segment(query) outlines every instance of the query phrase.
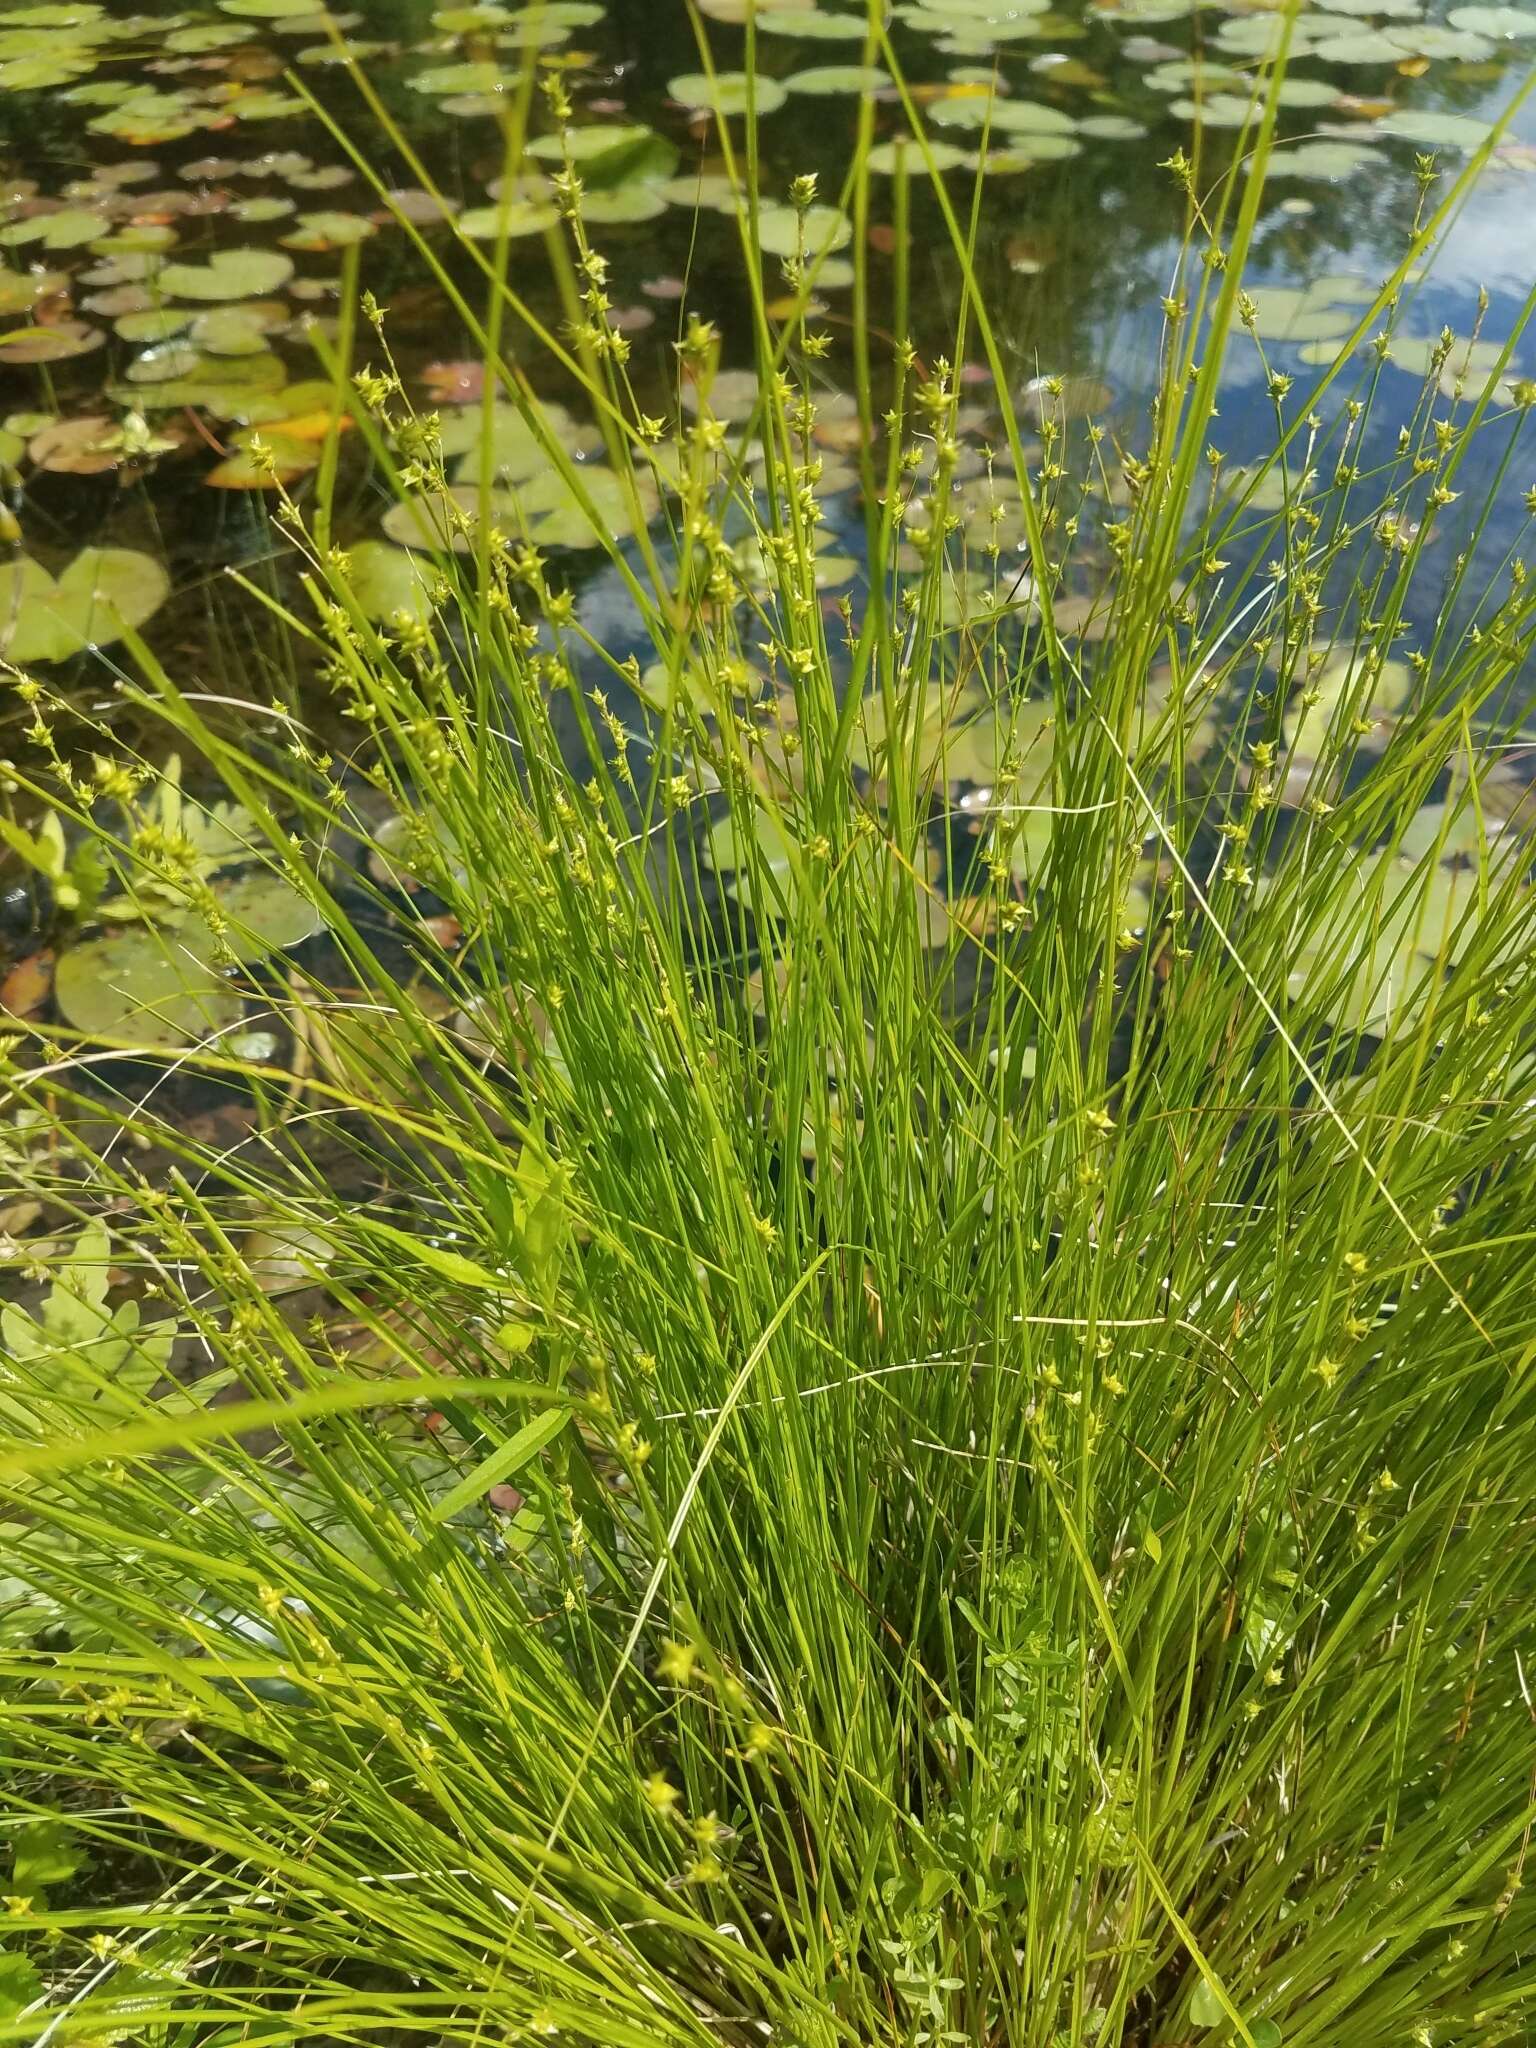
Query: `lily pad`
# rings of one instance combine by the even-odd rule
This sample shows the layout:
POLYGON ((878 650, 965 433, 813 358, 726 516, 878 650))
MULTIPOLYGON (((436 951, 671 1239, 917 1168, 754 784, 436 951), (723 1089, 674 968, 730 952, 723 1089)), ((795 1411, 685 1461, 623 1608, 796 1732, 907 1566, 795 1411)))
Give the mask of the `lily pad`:
POLYGON ((914 177, 927 175, 930 167, 938 171, 947 170, 966 163, 966 153, 956 145, 937 138, 928 144, 927 151, 912 137, 893 139, 873 146, 867 158, 870 172, 881 175, 914 177))
POLYGON ((814 96, 835 96, 858 95, 876 91, 892 83, 889 74, 879 67, 872 65, 845 64, 811 67, 795 74, 784 81, 788 91, 814 96))
POLYGON ((66 282, 64 273, 57 271, 22 271, 0 270, 0 315, 9 315, 28 311, 39 299, 56 291, 66 282))
POLYGON ((36 560, 23 555, 0 567, 0 656, 19 666, 67 659, 88 647, 108 645, 142 624, 161 607, 169 593, 169 580, 162 565, 144 553, 132 550, 91 548, 76 556, 57 580, 36 560))
POLYGON ((509 199, 490 206, 466 209, 459 217, 458 230, 468 239, 494 241, 504 237, 510 240, 545 232, 559 224, 560 214, 554 203, 524 199, 509 199))
POLYGON ((33 245, 46 249, 71 249, 89 243, 104 233, 108 223, 100 212, 81 208, 66 208, 42 213, 0 227, 0 247, 12 248, 33 245))
POLYGON ((182 943, 177 933, 132 927, 84 939, 61 954, 55 973, 54 996, 64 1020, 87 1036, 129 1041, 146 1049, 166 1049, 225 1030, 239 1019, 243 1008, 240 995, 209 963, 206 952, 212 943, 204 930, 182 943))
POLYGON ((593 548, 648 521, 655 511, 654 493, 645 478, 638 478, 634 498, 622 480, 611 470, 585 464, 579 472, 581 488, 592 507, 590 511, 580 503, 572 487, 555 469, 548 469, 516 491, 517 509, 532 541, 544 547, 593 548))
POLYGON ((243 18, 274 21, 300 17, 313 17, 316 11, 312 0, 219 0, 220 11, 243 18))
POLYGON ((250 249, 216 251, 207 264, 173 263, 164 266, 159 283, 167 296, 202 301, 233 301, 263 296, 281 288, 293 276, 294 266, 290 258, 271 250, 250 249))
POLYGON ((861 40, 867 37, 869 24, 866 16, 801 6, 759 8, 756 21, 757 32, 814 40, 861 40))
MULTIPOLYGON (((456 485, 444 490, 404 497, 388 509, 381 523, 383 534, 403 548, 439 553, 468 553, 473 550, 474 536, 482 512, 481 493, 473 485, 456 485)), ((515 506, 508 492, 491 492, 486 506, 492 521, 514 532, 516 528, 515 506)))
POLYGON ((265 427, 250 427, 235 436, 231 453, 217 464, 202 480, 211 487, 229 490, 273 490, 293 482, 318 466, 320 449, 312 442, 283 435, 265 427))
POLYGON ((217 307, 190 318, 189 339, 208 356, 223 357, 252 355, 265 350, 269 335, 288 324, 290 311, 281 301, 263 299, 217 307))
POLYGON ((28 457, 38 469, 73 474, 100 474, 116 468, 124 461, 122 433, 115 420, 106 415, 89 415, 51 423, 38 431, 27 444, 28 457))
POLYGON ((231 218, 245 224, 261 224, 292 215, 296 210, 296 203, 290 199, 276 195, 260 195, 238 201, 230 209, 231 218))
POLYGON ((416 555, 383 541, 369 540, 353 544, 347 551, 347 581, 365 616, 384 622, 403 615, 418 624, 432 619, 435 609, 431 593, 437 577, 416 555))
POLYGON ((705 837, 703 852, 708 864, 723 878, 727 892, 757 910, 771 914, 778 908, 778 897, 792 898, 796 885, 792 848, 781 826, 769 812, 760 809, 754 813, 750 837, 735 812, 729 812, 714 822, 705 837), (755 875, 760 875, 764 885, 762 903, 757 903, 755 875))
POLYGON ((220 912, 228 922, 222 938, 241 962, 251 962, 299 944, 323 928, 324 921, 317 907, 280 873, 260 867, 215 882, 213 892, 220 912))
POLYGON ((1398 137, 1426 149, 1445 148, 1468 150, 1479 148, 1488 139, 1490 123, 1473 117, 1444 110, 1405 108, 1390 113, 1379 125, 1377 132, 1398 137))
POLYGON ((789 205, 772 205, 761 208, 758 221, 759 243, 764 252, 784 257, 793 256, 802 245, 808 261, 845 247, 852 238, 852 222, 837 207, 819 205, 810 206, 803 215, 789 205))
POLYGON ((528 157, 560 165, 568 157, 579 168, 584 185, 592 189, 637 180, 659 181, 672 176, 680 157, 676 146, 647 125, 594 123, 539 137, 527 146, 528 157))
MULTIPOLYGON (((550 468, 549 446, 558 445, 572 461, 581 462, 601 449, 603 439, 594 427, 580 423, 562 406, 550 401, 539 408, 543 439, 519 410, 509 405, 498 405, 491 415, 490 444, 492 476, 498 482, 522 483, 550 468)), ((439 441, 444 456, 462 456, 454 474, 457 482, 473 485, 479 476, 484 415, 480 406, 465 406, 443 415, 439 441)))
POLYGON ((1518 40, 1536 37, 1536 17, 1529 12, 1509 6, 1472 4, 1453 9, 1448 18, 1452 28, 1499 40, 1518 40))
POLYGON ((295 228, 280 238, 284 247, 307 252, 324 252, 357 244, 373 236, 377 231, 377 225, 366 216, 344 211, 318 211, 299 215, 295 228))
POLYGON ((743 72, 721 71, 712 78, 704 74, 680 74, 669 81, 668 89, 674 100, 687 107, 728 117, 745 115, 752 104, 759 115, 773 112, 784 104, 788 96, 784 86, 762 75, 752 76, 743 72))
POLYGON ((81 321, 67 320, 47 326, 27 327, 12 331, 0 339, 0 362, 25 365, 46 364, 70 359, 89 352, 102 345, 105 339, 104 332, 81 321))
POLYGON ((151 307, 123 314, 114 321, 113 328, 119 338, 136 344, 162 342, 172 339, 187 327, 192 317, 190 310, 182 309, 151 307))

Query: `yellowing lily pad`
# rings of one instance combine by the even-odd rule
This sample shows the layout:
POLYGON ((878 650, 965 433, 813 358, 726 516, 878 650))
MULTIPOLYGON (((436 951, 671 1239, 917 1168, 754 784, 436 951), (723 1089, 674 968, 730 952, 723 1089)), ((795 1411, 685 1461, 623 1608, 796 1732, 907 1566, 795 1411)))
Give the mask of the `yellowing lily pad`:
POLYGON ((163 566, 145 553, 131 550, 91 548, 78 555, 57 580, 33 558, 22 556, 0 567, 0 656, 19 666, 67 659, 88 647, 109 645, 145 622, 165 602, 170 584, 163 566))
POLYGON ((164 266, 160 279, 161 289, 170 297, 206 301, 233 301, 263 296, 281 288, 294 275, 292 260, 276 251, 255 249, 217 251, 207 264, 171 263, 164 266))

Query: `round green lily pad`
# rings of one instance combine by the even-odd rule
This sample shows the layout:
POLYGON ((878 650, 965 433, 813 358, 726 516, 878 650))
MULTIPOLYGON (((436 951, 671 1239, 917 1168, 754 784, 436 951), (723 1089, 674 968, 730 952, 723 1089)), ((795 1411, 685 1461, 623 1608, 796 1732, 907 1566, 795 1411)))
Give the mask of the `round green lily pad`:
POLYGON ((752 103, 759 115, 773 112, 784 104, 788 96, 784 86, 760 74, 754 78, 743 72, 724 71, 716 73, 713 79, 702 73, 678 75, 669 81, 668 89, 672 97, 682 105, 728 117, 744 115, 752 103))
POLYGON ((347 551, 347 582, 365 616, 386 622, 402 614, 417 623, 431 620, 435 608, 430 594, 436 577, 419 557, 400 547, 372 539, 353 544, 347 551))
POLYGON ((146 1049, 165 1049, 208 1036, 237 1022, 243 1009, 240 995, 207 961, 208 934, 200 928, 190 937, 135 926, 81 940, 59 956, 53 990, 62 1017, 85 1035, 129 1042, 146 1049))
POLYGON ((65 660, 91 646, 106 646, 142 624, 158 610, 169 594, 169 579, 161 563, 134 549, 90 548, 78 555, 56 579, 37 561, 24 555, 0 566, 0 656, 17 665, 65 660))
POLYGON ((792 256, 803 246, 807 261, 845 247, 852 238, 852 222, 837 207, 820 205, 810 206, 802 216, 787 204, 764 206, 759 213, 758 230, 760 247, 767 253, 783 257, 792 256))
POLYGON ((206 301, 233 301, 263 296, 283 287, 294 274, 292 259, 272 250, 250 249, 216 251, 207 264, 171 263, 164 266, 160 278, 161 289, 170 297, 206 301))
POLYGON ((1479 148, 1487 139, 1490 129, 1489 122, 1474 117, 1443 110, 1404 108, 1387 115, 1379 125, 1378 132, 1399 137, 1427 149, 1444 148, 1467 150, 1479 148))
POLYGON ((269 869, 255 868, 213 884, 218 908, 229 923, 222 937, 239 960, 250 962, 301 943, 322 928, 324 920, 316 907, 284 876, 269 869))
POLYGON ((814 96, 859 95, 881 89, 891 83, 889 74, 879 67, 872 65, 845 64, 811 67, 794 74, 784 82, 789 91, 814 96))

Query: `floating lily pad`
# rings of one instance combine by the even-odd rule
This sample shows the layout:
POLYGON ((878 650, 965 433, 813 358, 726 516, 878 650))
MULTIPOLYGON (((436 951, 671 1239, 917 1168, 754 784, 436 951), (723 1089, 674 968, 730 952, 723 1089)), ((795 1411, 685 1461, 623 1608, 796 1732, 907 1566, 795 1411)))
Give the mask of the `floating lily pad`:
POLYGON ((1503 5, 1482 5, 1474 4, 1453 9, 1447 18, 1454 29, 1500 40, 1521 40, 1536 37, 1536 16, 1525 10, 1503 5))
MULTIPOLYGON (((521 412, 509 405, 498 405, 492 413, 490 427, 491 472, 495 481, 516 483, 527 481, 550 467, 550 446, 559 446, 572 461, 581 462, 602 449, 602 438, 594 427, 580 423, 560 404, 549 402, 538 408, 544 434, 542 439, 521 412)), ((471 484, 478 478, 485 416, 478 404, 454 409, 441 417, 440 444, 444 457, 463 456, 454 473, 458 482, 471 484)))
POLYGON ((190 311, 182 309, 150 307, 123 314, 114 321, 113 328, 119 338, 137 344, 167 341, 180 334, 188 325, 192 317, 190 311))
POLYGON ((41 213, 0 226, 0 247, 12 248, 30 246, 53 250, 80 247, 102 235, 108 225, 101 212, 80 208, 65 208, 41 213))
POLYGON ((114 390, 109 394, 150 410, 167 410, 188 407, 204 410, 221 419, 247 418, 253 405, 282 386, 285 374, 281 361, 270 353, 258 355, 225 359, 201 358, 188 375, 114 390))
POLYGON ((223 937, 230 951, 242 962, 251 962, 297 945, 322 929, 324 920, 316 906, 282 875, 267 868, 253 868, 232 877, 220 878, 212 887, 219 911, 228 922, 223 937))
POLYGON ((584 185, 592 189, 635 180, 661 180, 672 176, 680 157, 676 146, 649 127, 639 124, 594 123, 539 137, 528 145, 529 158, 561 165, 569 153, 570 160, 579 167, 584 185))
POLYGON ((108 645, 147 621, 169 595, 169 580, 162 565, 146 554, 132 550, 91 548, 78 555, 56 579, 36 560, 22 555, 0 566, 0 656, 19 666, 67 659, 88 647, 108 645))
POLYGON ((583 219, 590 224, 601 225, 632 223, 656 217, 665 211, 668 201, 656 185, 637 182, 608 189, 598 188, 585 195, 582 204, 583 219))
POLYGON ((437 577, 416 555, 385 542, 370 540, 354 544, 347 551, 347 581, 365 616, 385 622, 402 615, 418 623, 430 620, 436 612, 431 593, 437 577))
POLYGON ((267 427, 251 427, 234 436, 231 453, 218 463, 203 479, 208 486, 228 490, 269 490, 290 484, 317 467, 320 450, 310 441, 285 435, 267 427))
POLYGON ((758 218, 759 245, 766 253, 791 257, 802 246, 808 260, 845 247, 852 238, 852 222, 839 209, 831 206, 813 205, 802 215, 793 207, 778 204, 762 207, 758 218))
POLYGON ((263 296, 281 288, 292 277, 294 268, 291 259, 272 250, 249 249, 217 251, 206 264, 176 263, 164 265, 160 281, 166 296, 203 301, 232 301, 263 296))
POLYGON ((102 345, 106 337, 101 330, 76 320, 66 320, 47 326, 27 327, 10 332, 0 339, 0 362, 11 364, 46 364, 70 359, 87 353, 102 345))
POLYGON ((265 299, 217 307, 189 318, 188 339, 201 351, 212 357, 246 356, 261 352, 267 345, 267 337, 289 323, 289 309, 280 301, 265 299))
POLYGON ((939 138, 930 142, 926 150, 912 137, 901 140, 893 139, 874 146, 869 153, 868 169, 878 175, 915 177, 928 175, 930 166, 939 172, 966 163, 966 151, 939 138))
POLYGON ((552 201, 537 201, 526 199, 509 199, 490 206, 466 209, 458 218, 458 231, 470 240, 514 239, 546 232, 559 224, 559 210, 552 201))
POLYGON ((238 201, 229 210, 232 218, 244 224, 260 224, 287 217, 296 212, 296 204, 293 200, 276 195, 260 195, 238 201))
POLYGON ((312 0, 219 0, 220 11, 243 18, 273 21, 303 17, 313 18, 315 11, 312 0))
POLYGON ((835 96, 858 95, 876 91, 892 83, 889 74, 879 67, 872 65, 845 64, 813 67, 800 71, 784 81, 788 91, 813 96, 835 96))
MULTIPOLYGON (((1378 717, 1399 711, 1412 691, 1412 674, 1405 662, 1385 661, 1366 684, 1347 653, 1328 663, 1296 697, 1286 720, 1285 733, 1291 756, 1292 782, 1307 773, 1329 746, 1346 744, 1345 719, 1378 717)), ((1347 743, 1370 743, 1370 733, 1349 738, 1347 743)))
POLYGON ((80 940, 60 956, 55 973, 54 996, 64 1020, 88 1036, 129 1042, 147 1049, 167 1049, 226 1029, 239 1019, 243 1007, 239 993, 208 963, 207 952, 211 942, 203 930, 184 940, 179 933, 132 927, 80 940))
POLYGON ((764 809, 754 812, 750 836, 733 810, 712 823, 703 843, 704 857, 717 874, 724 878, 726 891, 759 912, 774 913, 779 897, 792 898, 795 888, 794 864, 790 842, 774 817, 764 809), (756 901, 755 875, 760 875, 765 883, 762 902, 756 901))
POLYGON ((115 421, 107 415, 88 415, 64 421, 55 421, 40 429, 26 445, 26 452, 35 466, 48 471, 77 474, 97 474, 112 470, 123 462, 122 435, 115 421))
POLYGON ((323 252, 356 244, 373 236, 377 231, 376 224, 366 216, 344 211, 319 211, 300 215, 294 229, 280 237, 284 247, 307 252, 323 252))
POLYGON ((1348 175, 1370 159, 1371 151, 1350 143, 1316 140, 1277 148, 1270 159, 1269 174, 1272 179, 1296 178, 1333 180, 1348 175))
POLYGON ((480 490, 471 485, 457 485, 444 490, 417 494, 400 500, 388 509, 381 523, 383 533, 400 547, 437 553, 471 553, 482 509, 487 510, 492 521, 511 531, 516 531, 516 507, 508 492, 491 492, 483 508, 480 490))
POLYGON ((416 74, 408 81, 415 91, 434 97, 469 95, 478 98, 495 96, 504 92, 509 82, 507 74, 499 64, 487 59, 431 67, 416 74))
POLYGON ((756 23, 758 34, 766 33, 810 40, 861 40, 867 37, 869 24, 866 16, 799 6, 759 8, 756 23))
POLYGON ((145 349, 127 366, 125 374, 131 383, 154 383, 184 376, 198 367, 202 360, 199 350, 190 340, 177 337, 153 345, 145 349))
POLYGON ((64 273, 56 271, 22 271, 0 270, 0 316, 28 311, 42 297, 50 295, 66 282, 64 273))
MULTIPOLYGON (((1294 952, 1289 984, 1294 1004, 1311 1002, 1336 1029, 1379 1036, 1414 1024, 1450 969, 1472 945, 1480 919, 1485 881, 1490 896, 1504 884, 1505 876, 1480 873, 1479 867, 1393 858, 1387 864, 1377 908, 1362 903, 1359 887, 1340 887, 1330 898, 1332 906, 1319 928, 1308 933, 1294 952)), ((1377 872, 1363 865, 1362 874, 1377 872)))
POLYGON ((682 105, 728 117, 744 115, 751 103, 759 114, 771 113, 783 105, 788 96, 784 86, 762 75, 752 77, 743 72, 723 71, 711 78, 704 74, 682 74, 671 79, 668 86, 671 96, 682 105))
POLYGON ((352 167, 342 164, 325 164, 295 174, 291 180, 293 188, 304 191, 319 191, 334 190, 354 182, 357 174, 352 167))
POLYGON ((586 464, 578 471, 581 489, 592 507, 590 511, 580 503, 573 487, 554 469, 547 470, 516 490, 517 510, 531 540, 542 547, 592 548, 646 523, 655 512, 655 496, 647 478, 638 477, 634 493, 614 471, 586 464))
POLYGON ((1379 125, 1377 132, 1395 136, 1427 149, 1442 148, 1469 150, 1480 148, 1490 134, 1490 122, 1444 110, 1404 108, 1387 115, 1379 125))

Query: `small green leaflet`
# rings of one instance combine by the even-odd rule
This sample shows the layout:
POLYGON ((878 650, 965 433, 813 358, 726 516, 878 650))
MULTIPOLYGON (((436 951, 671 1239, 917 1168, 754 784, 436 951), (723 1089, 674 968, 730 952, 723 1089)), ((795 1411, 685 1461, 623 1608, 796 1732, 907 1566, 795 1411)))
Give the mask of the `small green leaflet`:
POLYGON ((431 1520, 438 1522, 446 1520, 481 1497, 491 1486, 501 1483, 521 1469, 561 1432, 570 1418, 570 1408, 557 1407, 529 1421, 437 1502, 431 1510, 431 1520))

